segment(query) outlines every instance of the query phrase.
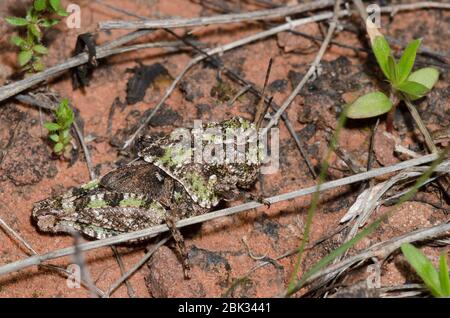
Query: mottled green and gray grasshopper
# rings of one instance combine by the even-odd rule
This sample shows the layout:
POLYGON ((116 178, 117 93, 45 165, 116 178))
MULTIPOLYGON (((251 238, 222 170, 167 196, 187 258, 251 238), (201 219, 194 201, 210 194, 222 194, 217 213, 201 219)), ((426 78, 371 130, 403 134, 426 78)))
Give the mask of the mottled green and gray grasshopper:
POLYGON ((262 158, 261 143, 255 143, 256 131, 254 124, 238 116, 229 120, 205 124, 194 130, 182 130, 163 137, 155 138, 148 136, 141 138, 138 143, 138 160, 130 164, 112 171, 101 178, 71 190, 58 197, 46 199, 35 204, 32 215, 41 231, 56 233, 78 231, 92 238, 101 239, 124 233, 140 230, 167 222, 173 233, 181 254, 186 254, 181 236, 174 225, 176 220, 205 213, 216 207, 221 199, 229 200, 239 194, 239 188, 250 188, 256 181, 262 158))

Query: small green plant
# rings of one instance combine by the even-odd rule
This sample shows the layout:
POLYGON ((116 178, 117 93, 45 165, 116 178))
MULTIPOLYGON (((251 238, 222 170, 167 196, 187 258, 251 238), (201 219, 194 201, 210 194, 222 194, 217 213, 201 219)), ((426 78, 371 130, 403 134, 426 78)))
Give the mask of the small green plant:
POLYGON ((450 279, 448 267, 446 254, 442 253, 439 260, 439 271, 435 268, 430 260, 418 249, 409 243, 406 243, 401 246, 401 251, 409 263, 414 269, 423 281, 434 297, 450 297, 450 279))
POLYGON ((48 53, 48 49, 42 44, 43 33, 41 28, 49 28, 57 24, 59 20, 51 17, 55 15, 66 16, 69 14, 61 7, 60 0, 35 0, 32 7, 28 9, 25 18, 19 17, 5 17, 6 22, 14 26, 22 27, 26 27, 26 37, 16 36, 12 36, 10 41, 21 49, 18 57, 18 63, 22 68, 23 71, 32 72, 37 72, 42 71, 45 67, 42 61, 42 56, 48 53))
POLYGON ((403 101, 407 106, 424 137, 428 147, 431 151, 435 152, 436 150, 433 142, 415 107, 411 102, 425 96, 434 86, 438 80, 439 72, 435 69, 427 66, 412 73, 417 51, 421 44, 421 39, 411 41, 407 46, 398 62, 394 58, 390 47, 387 41, 383 35, 376 30, 376 33, 367 31, 371 37, 372 50, 381 69, 390 84, 390 92, 389 97, 381 91, 372 92, 360 97, 349 106, 347 116, 354 119, 367 118, 378 116, 389 112, 388 116, 387 129, 391 130, 392 125, 393 111, 400 101, 403 101))
POLYGON ((54 113, 56 121, 54 122, 47 122, 43 125, 50 133, 49 137, 52 142, 54 142, 53 150, 55 154, 59 156, 69 149, 71 138, 70 132, 71 126, 74 120, 74 114, 69 104, 68 99, 63 99, 54 113))
POLYGON ((387 41, 383 36, 376 36, 373 42, 372 48, 378 63, 381 69, 391 85, 393 96, 387 97, 384 93, 379 91, 370 93, 358 98, 355 102, 350 105, 347 116, 350 118, 365 118, 374 117, 385 113, 391 110, 395 103, 392 99, 397 96, 400 100, 407 100, 412 101, 420 98, 427 94, 433 87, 438 80, 439 74, 437 70, 429 67, 423 68, 411 73, 415 60, 417 50, 421 43, 420 39, 410 42, 404 52, 398 63, 395 60, 391 53, 391 50, 387 41))

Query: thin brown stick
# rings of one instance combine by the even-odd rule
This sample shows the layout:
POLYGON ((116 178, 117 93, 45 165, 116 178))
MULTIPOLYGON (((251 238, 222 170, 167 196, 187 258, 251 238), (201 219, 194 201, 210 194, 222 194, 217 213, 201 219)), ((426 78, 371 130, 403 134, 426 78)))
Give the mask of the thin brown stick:
POLYGON ((266 105, 265 100, 265 93, 270 75, 271 70, 273 61, 272 57, 271 59, 270 57, 267 69, 263 87, 261 94, 262 95, 258 104, 257 103, 255 118, 254 118, 256 127, 258 130, 263 120, 269 106, 269 104, 266 105))
POLYGON ((103 30, 112 29, 149 29, 172 28, 195 27, 216 24, 223 24, 243 22, 257 20, 265 20, 278 18, 314 10, 326 8, 333 5, 334 0, 318 0, 310 3, 287 6, 272 9, 232 14, 226 14, 207 17, 202 17, 190 19, 172 19, 152 20, 128 21, 119 20, 117 21, 105 21, 99 23, 99 28, 103 30))
MULTIPOLYGON (((364 23, 368 18, 368 16, 366 8, 362 1, 363 0, 353 0, 355 6, 364 23)), ((365 24, 364 25, 365 27, 365 24)))
POLYGON ((7 233, 16 239, 21 243, 33 254, 38 254, 26 240, 25 240, 4 221, 0 218, 0 227, 4 229, 6 233, 7 233))
POLYGON ((427 147, 431 153, 437 153, 438 151, 436 146, 429 132, 421 118, 416 108, 411 102, 408 98, 403 98, 404 101, 414 120, 417 125, 423 136, 427 147))
MULTIPOLYGON (((111 246, 111 248, 115 256, 119 266, 122 277, 124 276, 126 272, 124 264, 121 256, 116 246, 111 246)), ((124 280, 126 285, 128 294, 130 298, 136 298, 136 293, 133 287, 128 279, 126 279, 124 280)), ((108 291, 106 295, 106 297, 109 297, 111 293, 108 291)))
POLYGON ((235 95, 231 100, 227 102, 228 107, 229 106, 232 106, 238 98, 245 94, 245 93, 249 91, 252 86, 250 85, 244 85, 246 86, 242 86, 242 87, 235 95))
POLYGON ((142 265, 146 263, 149 258, 163 245, 172 237, 170 236, 167 237, 162 239, 149 250, 139 262, 134 265, 132 269, 131 269, 115 282, 111 285, 106 294, 109 298, 111 295, 123 282, 128 280, 142 265))
MULTIPOLYGON (((110 49, 108 52, 109 55, 115 55, 137 50, 155 48, 166 48, 176 50, 176 51, 190 49, 181 41, 158 41, 160 42, 145 43, 132 45, 121 47, 110 49)), ((200 42, 199 45, 201 45, 200 42)))
POLYGON ((369 143, 368 156, 368 157, 366 168, 368 172, 372 167, 374 159, 374 149, 376 134, 379 124, 380 121, 378 117, 376 121, 371 130, 371 135, 369 143))
POLYGON ((73 126, 80 144, 83 150, 83 152, 85 156, 86 164, 88 168, 88 169, 91 181, 92 180, 96 179, 96 175, 93 166, 89 150, 85 142, 84 138, 83 133, 78 125, 78 123, 74 119, 73 126))

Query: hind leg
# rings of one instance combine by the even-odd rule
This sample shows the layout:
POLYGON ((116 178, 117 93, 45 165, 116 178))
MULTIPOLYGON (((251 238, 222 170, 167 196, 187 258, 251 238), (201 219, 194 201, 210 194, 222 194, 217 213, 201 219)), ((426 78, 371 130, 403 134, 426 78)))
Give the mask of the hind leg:
POLYGON ((166 223, 172 235, 175 242, 175 246, 178 254, 182 262, 184 275, 186 279, 190 279, 190 264, 185 244, 184 238, 179 230, 176 226, 177 217, 173 214, 169 213, 166 218, 166 223))

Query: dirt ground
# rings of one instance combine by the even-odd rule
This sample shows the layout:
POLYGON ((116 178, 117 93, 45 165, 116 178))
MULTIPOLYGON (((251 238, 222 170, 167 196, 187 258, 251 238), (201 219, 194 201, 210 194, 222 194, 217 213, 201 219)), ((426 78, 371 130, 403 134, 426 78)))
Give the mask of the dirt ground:
MULTIPOLYGON (((164 246, 129 280, 138 297, 272 297, 284 290, 291 276, 296 256, 286 257, 246 275, 262 256, 271 260, 299 245, 311 197, 304 197, 208 222, 184 230, 192 268, 192 280, 184 280, 181 266, 171 245, 164 246)), ((42 121, 51 120, 51 115, 11 99, 0 104, 0 218, 32 246, 36 252, 43 253, 73 245, 73 237, 66 235, 49 235, 38 232, 30 217, 33 203, 89 181, 89 175, 83 153, 73 163, 53 158, 42 121)), ((176 77, 193 56, 193 51, 170 52, 162 48, 140 50, 113 56, 102 60, 86 90, 73 90, 68 72, 49 82, 48 88, 69 99, 78 112, 96 172, 101 176, 133 156, 119 151, 116 145, 124 140, 142 117, 159 102, 172 80, 166 76, 157 78, 147 91, 143 101, 117 108, 112 116, 112 130, 108 133, 108 118, 116 97, 125 105, 127 82, 133 74, 128 70, 138 66, 160 63, 172 78, 176 77)), ((326 50, 318 77, 309 82, 287 110, 287 116, 302 140, 314 166, 319 167, 342 106, 364 93, 384 85, 374 58, 366 53, 365 38, 356 32, 359 20, 355 17, 343 21, 344 28, 334 36, 335 43, 326 50)), ((219 121, 237 114, 252 121, 257 100, 251 93, 245 94, 231 105, 226 103, 242 88, 225 76, 218 81, 217 70, 204 62, 192 68, 153 119, 145 134, 168 132, 177 127, 190 127, 195 119, 219 121)), ((282 33, 220 55, 224 64, 258 86, 262 86, 269 58, 274 58, 268 92, 280 106, 307 70, 321 43, 292 33, 282 33)), ((428 185, 412 200, 406 203, 386 222, 351 250, 351 254, 372 245, 417 229, 433 226, 448 220, 449 207, 435 185, 428 185)), ((443 10, 416 10, 383 17, 382 32, 402 41, 423 38, 423 46, 438 52, 450 53, 450 12, 443 10)), ((81 29, 68 29, 63 22, 46 36, 50 52, 45 59, 46 65, 52 66, 72 55, 78 34, 95 31, 98 45, 122 35, 127 31, 102 32, 97 30, 98 21, 130 18, 93 1, 71 1, 81 6, 81 29)), ((277 173, 263 176, 252 191, 254 195, 272 196, 316 184, 285 125, 280 120, 280 168, 277 173)), ((34 267, 0 277, 0 297, 90 297, 86 288, 68 288, 65 277, 48 269, 34 267)), ((440 70, 440 79, 435 89, 417 106, 430 132, 450 128, 449 63, 420 54, 416 66, 433 65, 440 70)), ((311 242, 333 233, 359 193, 359 185, 342 187, 324 193, 311 229, 311 242)), ((109 4, 149 17, 193 17, 221 13, 195 1, 181 0, 114 1, 108 0, 109 4)), ((339 146, 358 167, 366 167, 372 119, 361 122, 350 121, 340 135, 339 146)), ((265 30, 264 23, 253 22, 195 28, 192 35, 210 48, 265 30)), ((110 248, 101 248, 84 254, 92 281, 104 291, 122 274, 110 248)), ((400 139, 402 145, 421 154, 426 153, 421 135, 404 108, 400 106, 395 115, 394 135, 400 139)), ((381 286, 393 286, 418 281, 397 252, 381 264, 381 286)), ((385 121, 383 116, 375 137, 373 168, 391 165, 410 158, 394 153, 394 142, 385 135, 385 121)), ((16 30, 2 22, 0 26, 0 83, 4 84, 16 71, 16 49, 8 41, 16 30)), ((28 257, 28 251, 4 231, 0 231, 0 266, 28 257)), ((341 235, 335 235, 307 251, 302 267, 303 272, 341 244, 341 235)), ((144 256, 145 247, 119 246, 127 270, 144 256)), ((340 158, 333 155, 328 175, 329 181, 353 174, 340 158)), ((347 273, 340 286, 350 286, 367 278, 371 273, 364 267, 347 273)), ((0 0, 0 17, 13 15, 28 2, 0 0)), ((225 3, 231 8, 243 10, 267 8, 256 1, 231 1, 225 3)), ((297 29, 320 38, 328 28, 326 23, 313 23, 297 29)), ((169 34, 157 31, 136 42, 174 41, 169 34)), ((449 251, 448 247, 426 247, 422 250, 436 263, 440 252, 449 251)), ((49 262, 66 268, 73 261, 69 256, 49 262)), ((111 297, 128 297, 127 288, 123 284, 111 297)), ((390 208, 383 206, 371 216, 372 220, 390 208)))

